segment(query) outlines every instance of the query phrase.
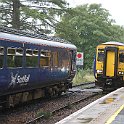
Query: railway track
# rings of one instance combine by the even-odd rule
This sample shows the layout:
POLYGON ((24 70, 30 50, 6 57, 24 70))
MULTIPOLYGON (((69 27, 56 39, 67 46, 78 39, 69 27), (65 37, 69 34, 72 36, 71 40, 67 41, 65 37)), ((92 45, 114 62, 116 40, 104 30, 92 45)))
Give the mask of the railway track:
MULTIPOLYGON (((99 93, 85 92, 81 90, 81 92, 77 92, 77 91, 65 94, 62 96, 61 97, 48 100, 38 102, 27 106, 23 106, 16 109, 12 110, 12 112, 6 113, 3 115, 4 119, 1 119, 2 117, 0 116, 0 123, 1 124, 20 124, 34 124, 38 123, 43 124, 41 123, 53 124, 54 122, 53 123, 50 121, 46 119, 46 113, 47 111, 47 116, 51 117, 55 117, 60 118, 58 117, 62 114, 59 114, 60 113, 64 112, 65 113, 61 115, 63 116, 66 115, 69 111, 73 112, 74 106, 79 105, 77 104, 85 103, 86 106, 88 99, 90 103, 91 102, 93 97, 97 97, 99 93), (42 122, 44 121, 48 121, 50 122, 42 122), (58 114, 60 115, 58 116, 56 115, 58 114)), ((74 88, 76 88, 75 86, 74 88)), ((57 120, 59 120, 58 118, 57 120)), ((81 106, 82 108, 82 105, 81 106)))
MULTIPOLYGON (((65 105, 58 108, 50 112, 51 115, 53 115, 58 112, 64 109, 67 109, 74 105, 84 101, 85 100, 90 99, 90 98, 95 96, 99 94, 99 92, 95 93, 93 93, 83 98, 81 98, 77 100, 70 103, 65 104, 65 105)), ((81 87, 86 88, 94 88, 95 87, 95 83, 93 82, 89 82, 91 83, 82 84, 84 83, 77 85, 73 86, 73 88, 78 88, 80 87, 83 88, 81 87)), ((46 116, 44 114, 43 115, 42 113, 40 116, 33 119, 25 123, 26 124, 35 124, 46 116)))
POLYGON ((73 87, 79 87, 86 88, 90 88, 95 87, 95 82, 89 82, 85 83, 81 83, 77 85, 73 85, 73 87))
MULTIPOLYGON (((99 94, 95 93, 91 95, 90 95, 85 98, 79 99, 78 100, 71 103, 69 103, 61 107, 56 109, 51 112, 51 115, 53 115, 59 111, 60 111, 67 108, 67 109, 74 105, 75 104, 79 104, 77 103, 83 102, 83 101, 95 96, 99 94)), ((45 116, 43 113, 41 116, 34 118, 34 119, 27 122, 24 124, 35 124, 39 121, 41 121, 39 120, 45 117, 45 116)))

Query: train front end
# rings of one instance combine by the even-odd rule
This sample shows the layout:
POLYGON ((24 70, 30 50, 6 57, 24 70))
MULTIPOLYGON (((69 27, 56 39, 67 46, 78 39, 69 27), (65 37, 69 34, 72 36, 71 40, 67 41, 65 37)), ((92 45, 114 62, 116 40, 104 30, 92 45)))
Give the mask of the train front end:
POLYGON ((108 42, 103 44, 102 44, 97 47, 96 62, 95 76, 96 78, 96 85, 101 87, 103 89, 112 88, 110 89, 115 89, 123 85, 124 81, 123 83, 124 77, 124 48, 123 44, 116 42, 108 42))

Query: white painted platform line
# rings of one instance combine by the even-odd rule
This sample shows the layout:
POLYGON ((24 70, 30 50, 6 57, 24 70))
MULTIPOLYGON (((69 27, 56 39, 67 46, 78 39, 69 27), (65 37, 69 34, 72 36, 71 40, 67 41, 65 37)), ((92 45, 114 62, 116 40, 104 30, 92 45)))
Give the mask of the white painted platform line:
POLYGON ((70 121, 68 120, 72 120, 74 117, 78 116, 81 112, 86 110, 87 109, 88 109, 98 103, 100 103, 105 99, 113 94, 117 94, 115 93, 123 89, 123 87, 119 89, 117 89, 117 90, 112 92, 101 98, 100 98, 97 100, 84 107, 76 112, 75 112, 69 116, 68 116, 65 118, 54 124, 63 124, 70 121))

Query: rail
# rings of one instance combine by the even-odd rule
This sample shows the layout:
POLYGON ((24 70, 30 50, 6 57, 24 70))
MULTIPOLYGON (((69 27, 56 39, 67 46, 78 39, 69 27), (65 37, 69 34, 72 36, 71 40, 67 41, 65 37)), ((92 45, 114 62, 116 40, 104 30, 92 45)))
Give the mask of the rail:
MULTIPOLYGON (((56 112, 60 112, 59 111, 69 107, 70 106, 74 105, 81 102, 93 97, 97 95, 99 95, 99 91, 98 93, 94 93, 84 98, 81 98, 76 101, 75 101, 71 103, 69 103, 59 108, 52 111, 51 113, 53 116, 56 112)), ((45 116, 43 113, 42 115, 31 120, 26 122, 25 124, 35 124, 39 121, 45 117, 45 116)), ((74 87, 78 87, 83 85, 87 86, 85 85, 94 84, 92 83, 88 83, 86 84, 82 84, 74 86, 74 87)))

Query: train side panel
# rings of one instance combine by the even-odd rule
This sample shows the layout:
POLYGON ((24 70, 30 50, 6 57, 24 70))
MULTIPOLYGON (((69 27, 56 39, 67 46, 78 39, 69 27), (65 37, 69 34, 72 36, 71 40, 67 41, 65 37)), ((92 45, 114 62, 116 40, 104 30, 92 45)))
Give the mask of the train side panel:
MULTIPOLYGON (((71 51, 59 50, 59 47, 57 51, 59 51, 57 56, 58 56, 58 60, 54 60, 57 61, 57 65, 53 64, 53 58, 51 57, 49 65, 45 66, 41 65, 40 67, 26 67, 26 62, 25 64, 26 59, 23 55, 22 62, 23 67, 6 67, 8 66, 7 59, 8 56, 5 56, 4 54, 4 66, 1 70, 0 68, 0 78, 1 84, 0 82, 1 88, 0 86, 1 91, 1 95, 6 94, 11 94, 15 92, 22 92, 22 91, 34 89, 44 87, 46 86, 55 84, 60 83, 65 81, 66 82, 72 70, 71 69, 72 64, 71 59, 72 54, 71 51), (61 56, 60 58, 59 56, 60 54, 61 56), (65 54, 62 54, 63 53, 65 54)), ((2 40, 0 45, 5 47, 4 52, 7 53, 7 48, 11 48, 9 47, 16 48, 22 48, 22 46, 20 44, 7 42, 2 40), (5 44, 2 43, 5 42, 5 44)), ((30 47, 26 45, 24 48, 25 49, 24 54, 26 50, 27 49, 43 49, 42 47, 30 47)), ((53 56, 52 53, 56 52, 48 47, 44 49, 46 50, 51 50, 51 56, 53 56)), ((37 58, 42 63, 43 60, 40 58, 40 54, 37 58)), ((37 64, 38 66, 38 63, 37 64)))

